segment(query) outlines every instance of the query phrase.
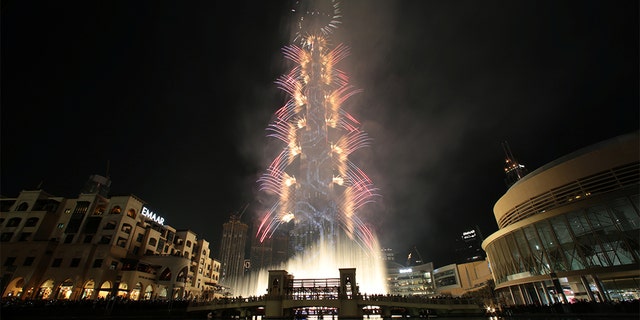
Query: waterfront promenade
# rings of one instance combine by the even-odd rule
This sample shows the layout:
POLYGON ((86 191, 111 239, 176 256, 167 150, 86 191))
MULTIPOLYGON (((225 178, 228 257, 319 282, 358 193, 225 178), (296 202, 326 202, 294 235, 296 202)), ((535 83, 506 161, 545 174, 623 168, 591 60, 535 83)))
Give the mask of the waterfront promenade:
MULTIPOLYGON (((176 300, 134 301, 123 299, 109 301, 101 299, 95 300, 70 301, 66 300, 21 300, 4 298, 0 304, 0 320, 23 320, 48 319, 52 320, 73 319, 153 319, 158 320, 187 319, 207 319, 203 314, 194 314, 186 311, 190 301, 186 300, 176 300)), ((631 301, 597 303, 593 302, 579 302, 568 304, 557 304, 549 306, 539 306, 533 305, 505 307, 495 314, 488 314, 484 316, 475 316, 467 319, 497 319, 489 316, 493 316, 502 319, 611 319, 625 320, 629 319, 640 320, 640 303, 638 299, 631 301)), ((217 301, 219 303, 229 303, 236 298, 217 301)), ((406 297, 395 297, 403 300, 406 297)))

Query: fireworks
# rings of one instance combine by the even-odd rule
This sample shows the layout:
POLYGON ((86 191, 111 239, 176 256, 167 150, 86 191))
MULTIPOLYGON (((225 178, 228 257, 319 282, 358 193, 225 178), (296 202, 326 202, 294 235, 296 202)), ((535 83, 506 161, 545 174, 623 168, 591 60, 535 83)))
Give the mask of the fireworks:
POLYGON ((273 204, 263 216, 256 236, 262 241, 283 225, 293 222, 293 228, 289 234, 294 237, 293 242, 305 245, 296 247, 294 251, 305 250, 307 244, 314 244, 321 240, 331 243, 340 240, 338 233, 342 232, 368 250, 373 250, 376 240, 375 234, 361 218, 358 211, 366 204, 371 202, 379 195, 370 178, 348 158, 353 152, 370 144, 371 140, 360 128, 360 123, 342 108, 347 99, 360 91, 349 84, 347 75, 335 66, 350 53, 348 47, 341 44, 331 47, 328 37, 340 22, 340 9, 337 2, 327 1, 322 9, 322 3, 300 5, 300 12, 293 44, 283 48, 283 56, 294 63, 294 67, 276 81, 277 86, 288 95, 289 99, 275 114, 267 129, 267 136, 282 140, 283 148, 258 181, 261 190, 277 197, 273 204))

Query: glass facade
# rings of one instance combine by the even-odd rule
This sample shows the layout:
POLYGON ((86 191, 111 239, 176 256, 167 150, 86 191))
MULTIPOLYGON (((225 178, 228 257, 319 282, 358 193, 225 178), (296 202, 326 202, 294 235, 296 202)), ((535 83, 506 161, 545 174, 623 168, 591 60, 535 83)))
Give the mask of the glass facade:
POLYGON ((496 285, 496 295, 503 305, 570 303, 577 301, 622 301, 640 299, 640 163, 638 159, 638 132, 583 149, 549 164, 525 177, 511 187, 496 204, 494 210, 500 230, 487 238, 483 243, 496 285), (564 190, 571 190, 571 196, 564 197, 564 190), (548 201, 538 201, 544 195, 548 201))
MULTIPOLYGON (((553 286, 553 278, 559 271, 577 275, 565 278, 564 285, 569 287, 565 294, 570 299, 588 299, 587 286, 593 292, 605 295, 594 299, 619 300, 640 298, 640 279, 636 276, 602 281, 597 285, 590 283, 599 281, 590 270, 598 270, 604 267, 619 267, 629 266, 636 269, 640 262, 640 214, 637 206, 640 196, 636 194, 631 196, 616 198, 600 204, 548 218, 514 230, 488 244, 485 249, 491 258, 493 275, 497 285, 519 279, 542 275, 549 277, 540 281, 551 288, 551 295, 558 289, 553 286), (604 287, 604 292, 599 292, 598 286, 604 287), (587 278, 588 284, 583 284, 583 277, 587 278), (574 283, 569 282, 573 277, 574 283)), ((521 296, 533 297, 532 302, 555 302, 545 292, 544 287, 535 288, 535 285, 528 284, 523 287, 528 293, 523 295, 517 287, 507 294, 521 300, 521 296)))

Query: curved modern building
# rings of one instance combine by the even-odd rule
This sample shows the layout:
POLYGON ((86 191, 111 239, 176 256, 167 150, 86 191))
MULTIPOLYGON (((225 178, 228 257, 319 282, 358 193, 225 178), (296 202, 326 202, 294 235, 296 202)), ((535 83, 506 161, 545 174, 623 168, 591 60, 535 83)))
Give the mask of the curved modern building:
POLYGON ((511 305, 569 303, 576 300, 587 301, 620 301, 640 298, 640 161, 640 147, 639 132, 633 132, 584 148, 554 161, 528 174, 513 184, 494 206, 494 215, 500 229, 485 239, 482 244, 491 266, 496 287, 495 291, 500 303, 511 305))

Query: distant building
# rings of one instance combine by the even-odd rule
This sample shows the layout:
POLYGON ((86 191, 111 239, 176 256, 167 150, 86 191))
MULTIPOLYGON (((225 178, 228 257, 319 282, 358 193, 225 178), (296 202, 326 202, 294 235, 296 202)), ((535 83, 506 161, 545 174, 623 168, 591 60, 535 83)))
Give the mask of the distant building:
POLYGON ((439 295, 458 297, 468 295, 472 292, 484 288, 491 288, 490 281, 492 281, 492 276, 488 261, 482 260, 458 264, 451 264, 446 266, 440 267, 433 271, 433 277, 435 285, 435 292, 439 295))
POLYGON ((389 294, 405 296, 420 296, 429 297, 433 296, 435 292, 435 288, 432 276, 433 270, 433 262, 423 264, 404 267, 396 263, 387 263, 388 283, 389 294))
POLYGON ((500 302, 507 305, 567 303, 576 300, 597 301, 601 302, 640 299, 640 138, 636 131, 576 151, 539 168, 515 182, 495 204, 494 213, 499 229, 484 240, 483 247, 487 254, 495 282, 495 292, 500 302))
POLYGON ((222 284, 229 285, 233 284, 244 275, 244 265, 247 240, 248 225, 240 221, 239 216, 235 215, 231 215, 229 220, 223 224, 222 233, 222 238, 220 246, 219 256, 221 264, 220 281, 222 284))
POLYGON ((468 229, 462 232, 460 236, 455 240, 456 263, 463 263, 482 260, 485 260, 486 255, 482 247, 483 237, 481 232, 477 226, 476 227, 468 229))
MULTIPOLYGON (((288 246, 289 244, 287 228, 277 228, 271 236, 266 238, 261 242, 259 238, 255 236, 251 236, 251 248, 250 257, 252 270, 269 269, 275 266, 279 266, 288 260, 289 256, 288 246)), ((252 235, 257 235, 257 223, 255 223, 253 228, 252 235)))
POLYGON ((144 201, 132 195, 108 197, 106 193, 111 182, 108 178, 92 175, 79 196, 71 199, 53 196, 41 190, 23 191, 15 198, 0 198, 0 259, 1 291, 2 297, 17 297, 21 299, 43 299, 74 300, 118 297, 136 300, 167 299, 206 299, 214 297, 217 293, 220 263, 210 257, 209 243, 189 230, 178 230, 166 224, 163 217, 148 207, 144 201))

